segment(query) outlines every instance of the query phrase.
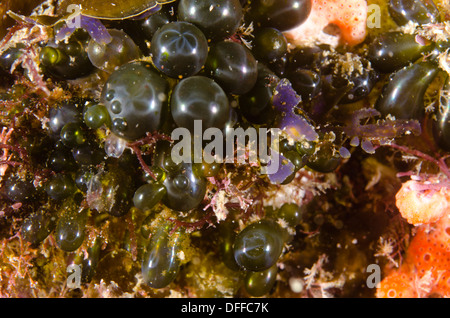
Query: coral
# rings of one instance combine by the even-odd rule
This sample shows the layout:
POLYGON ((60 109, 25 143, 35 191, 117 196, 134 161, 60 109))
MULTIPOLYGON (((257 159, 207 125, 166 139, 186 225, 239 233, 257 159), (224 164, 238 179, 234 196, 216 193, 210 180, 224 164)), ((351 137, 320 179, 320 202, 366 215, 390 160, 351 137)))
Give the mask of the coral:
POLYGON ((342 43, 350 45, 355 45, 360 43, 365 39, 366 33, 367 5, 366 0, 354 0, 350 1, 338 0, 313 0, 311 13, 307 20, 299 26, 286 32, 285 35, 289 41, 297 46, 306 46, 314 44, 329 44, 335 46, 342 43), (333 30, 327 31, 327 29, 332 29, 333 25, 340 30, 333 30), (331 34, 332 32, 337 33, 338 36, 331 34))

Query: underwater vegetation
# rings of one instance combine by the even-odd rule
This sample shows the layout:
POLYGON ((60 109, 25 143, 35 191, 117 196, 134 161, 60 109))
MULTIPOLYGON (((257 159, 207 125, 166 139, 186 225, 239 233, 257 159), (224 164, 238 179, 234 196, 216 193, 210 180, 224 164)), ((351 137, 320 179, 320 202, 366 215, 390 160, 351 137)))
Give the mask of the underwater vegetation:
POLYGON ((448 0, 275 0, 141 0, 108 2, 103 0, 1 1, 0 6, 0 293, 1 297, 235 297, 308 298, 331 297, 450 297, 450 5, 448 0), (181 129, 193 139, 181 151, 174 132, 181 129), (251 132, 259 130, 258 148, 251 132), (276 161, 276 171, 267 173, 276 161), (248 135, 240 140, 237 131, 248 135), (200 159, 179 161, 178 157, 200 159), (270 160, 262 156, 269 149, 270 160))

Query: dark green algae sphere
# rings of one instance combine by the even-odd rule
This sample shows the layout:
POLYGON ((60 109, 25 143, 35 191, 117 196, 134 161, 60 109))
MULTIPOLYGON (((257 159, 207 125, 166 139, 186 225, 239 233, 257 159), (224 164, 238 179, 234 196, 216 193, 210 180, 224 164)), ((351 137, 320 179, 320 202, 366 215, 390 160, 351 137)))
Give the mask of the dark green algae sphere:
POLYGON ((180 269, 180 261, 178 258, 177 254, 180 250, 181 241, 183 237, 179 233, 169 234, 170 229, 166 226, 162 226, 155 231, 152 235, 142 262, 142 274, 145 282, 152 288, 161 288, 165 287, 175 279, 180 269))
POLYGON ((103 88, 101 100, 106 107, 111 118, 112 132, 118 136, 128 140, 135 140, 145 136, 146 132, 151 132, 155 131, 160 127, 161 117, 165 107, 167 105, 169 85, 167 81, 153 67, 150 63, 144 62, 133 62, 124 65, 111 74, 103 88))
POLYGON ((150 49, 153 63, 160 71, 168 76, 175 78, 188 77, 196 74, 201 70, 205 63, 208 53, 208 43, 204 34, 193 24, 186 22, 172 22, 161 27, 153 36, 150 49))
POLYGON ((203 130, 214 127, 220 129, 224 129, 229 118, 230 109, 227 95, 215 81, 209 78, 202 76, 193 76, 182 80, 175 86, 171 98, 171 110, 174 121, 180 127, 188 128, 191 133, 194 133, 194 120, 201 120, 203 130))
POLYGON ((243 269, 257 272, 265 270, 276 264, 276 263, 282 252, 284 241, 283 229, 275 222, 268 220, 262 220, 249 225, 245 228, 237 235, 234 245, 234 256, 237 263, 243 269))

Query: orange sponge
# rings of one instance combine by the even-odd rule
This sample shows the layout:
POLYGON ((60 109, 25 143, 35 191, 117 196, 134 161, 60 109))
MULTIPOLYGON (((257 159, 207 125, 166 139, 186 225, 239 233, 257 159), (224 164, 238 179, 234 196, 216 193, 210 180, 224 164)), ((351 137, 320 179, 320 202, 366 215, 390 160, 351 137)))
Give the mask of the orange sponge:
POLYGON ((417 294, 414 289, 412 279, 407 271, 394 271, 382 281, 380 285, 377 289, 376 296, 378 298, 416 298, 417 294))
POLYGON ((410 224, 417 225, 435 222, 450 212, 450 191, 448 188, 444 187, 438 190, 432 189, 426 189, 427 184, 412 180, 403 183, 401 188, 396 195, 396 204, 401 214, 410 224))
POLYGON ((450 297, 450 218, 447 214, 437 222, 430 225, 423 225, 417 228, 417 231, 406 253, 406 257, 400 269, 393 272, 384 278, 377 289, 376 297, 426 297, 431 296, 446 297, 450 297))
POLYGON ((367 7, 367 2, 364 0, 312 0, 312 7, 310 15, 304 23, 293 29, 285 32, 286 38, 293 44, 297 46, 309 46, 315 44, 329 44, 333 46, 340 44, 346 44, 352 46, 360 43, 364 40, 366 35, 367 7), (338 35, 331 35, 324 29, 332 25, 339 29, 338 35))

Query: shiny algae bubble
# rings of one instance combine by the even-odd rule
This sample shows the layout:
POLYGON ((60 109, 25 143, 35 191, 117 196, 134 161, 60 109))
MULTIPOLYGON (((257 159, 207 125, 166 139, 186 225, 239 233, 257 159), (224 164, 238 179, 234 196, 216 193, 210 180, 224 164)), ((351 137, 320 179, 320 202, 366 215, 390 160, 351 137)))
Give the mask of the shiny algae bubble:
POLYGON ((276 223, 268 220, 263 220, 249 225, 240 232, 237 236, 234 243, 234 254, 236 262, 244 269, 252 271, 260 271, 268 269, 276 263, 282 251, 284 243, 282 228, 276 223))

